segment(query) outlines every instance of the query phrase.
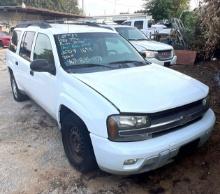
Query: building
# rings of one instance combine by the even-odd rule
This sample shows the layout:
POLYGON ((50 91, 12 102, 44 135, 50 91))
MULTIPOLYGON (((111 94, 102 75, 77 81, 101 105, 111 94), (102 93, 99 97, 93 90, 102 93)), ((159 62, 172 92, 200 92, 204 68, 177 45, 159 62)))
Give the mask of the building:
POLYGON ((129 19, 136 18, 141 18, 152 19, 152 16, 144 15, 145 14, 140 14, 136 13, 138 14, 128 14, 112 15, 108 15, 98 16, 94 16, 93 19, 100 22, 101 23, 103 21, 110 21, 120 24, 129 19))
POLYGON ((46 9, 30 7, 18 6, 0 6, 0 24, 6 24, 11 27, 14 26, 22 21, 39 20, 59 20, 64 18, 67 19, 71 19, 71 20, 75 19, 86 18, 83 16, 79 16, 81 15, 67 13, 61 12, 53 11, 46 9))

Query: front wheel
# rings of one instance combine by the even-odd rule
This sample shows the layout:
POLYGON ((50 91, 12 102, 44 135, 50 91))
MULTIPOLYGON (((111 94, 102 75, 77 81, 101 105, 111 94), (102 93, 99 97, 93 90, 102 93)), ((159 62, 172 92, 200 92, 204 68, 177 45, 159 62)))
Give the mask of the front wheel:
POLYGON ((64 147, 64 149, 70 163, 78 170, 82 172, 88 172, 95 169, 97 166, 91 141, 88 130, 81 120, 75 117, 71 114, 69 114, 63 119, 62 124, 62 139, 64 147))
POLYGON ((10 78, 12 91, 14 99, 18 102, 21 102, 27 100, 27 96, 23 94, 22 93, 18 88, 16 81, 13 75, 14 74, 10 74, 10 78))

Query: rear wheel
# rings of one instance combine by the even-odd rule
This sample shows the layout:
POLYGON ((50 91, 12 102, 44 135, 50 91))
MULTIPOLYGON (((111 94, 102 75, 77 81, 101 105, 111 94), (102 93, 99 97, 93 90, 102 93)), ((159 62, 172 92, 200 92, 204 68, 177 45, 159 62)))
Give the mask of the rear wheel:
POLYGON ((91 141, 88 130, 87 129, 80 119, 74 117, 74 115, 70 114, 63 119, 62 124, 62 139, 64 147, 64 149, 70 163, 78 170, 82 172, 88 172, 93 170, 98 167, 97 166, 91 141))
POLYGON ((23 94, 22 93, 18 88, 16 81, 12 73, 10 75, 11 86, 14 99, 18 102, 21 102, 27 100, 27 96, 23 94))

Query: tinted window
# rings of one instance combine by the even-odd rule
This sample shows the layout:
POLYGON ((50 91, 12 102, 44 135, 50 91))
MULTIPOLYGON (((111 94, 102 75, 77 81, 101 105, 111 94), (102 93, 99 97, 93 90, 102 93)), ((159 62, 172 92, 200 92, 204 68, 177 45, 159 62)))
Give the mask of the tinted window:
POLYGON ((34 51, 34 60, 39 59, 46 59, 50 64, 54 64, 54 57, 53 55, 51 43, 49 37, 46 35, 39 33, 37 37, 34 51))
POLYGON ((34 40, 35 32, 25 32, 22 38, 22 40, 20 50, 19 55, 27 60, 31 61, 30 60, 31 53, 33 41, 34 40))
POLYGON ((9 49, 10 50, 13 52, 16 52, 18 43, 20 39, 21 33, 21 31, 13 31, 12 39, 10 44, 9 49))
POLYGON ((139 29, 143 29, 143 21, 136 21, 133 23, 135 24, 133 25, 139 29))

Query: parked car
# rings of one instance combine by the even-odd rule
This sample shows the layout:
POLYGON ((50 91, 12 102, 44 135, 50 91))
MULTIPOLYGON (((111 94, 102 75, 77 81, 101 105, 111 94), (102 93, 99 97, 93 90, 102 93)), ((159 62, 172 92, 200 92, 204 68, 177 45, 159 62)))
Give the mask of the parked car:
POLYGON ((8 47, 10 43, 11 39, 11 35, 10 37, 9 33, 5 32, 0 32, 0 47, 8 47))
POLYGON ((135 27, 143 32, 146 36, 150 37, 153 36, 153 38, 155 34, 163 34, 170 35, 171 33, 171 28, 169 28, 166 26, 162 24, 156 24, 155 25, 154 20, 147 18, 133 18, 131 19, 126 21, 121 24, 125 25, 135 27))
POLYGON ((209 88, 200 82, 185 75, 159 65, 147 63, 136 50, 133 46, 117 33, 111 30, 100 27, 95 27, 88 24, 54 24, 40 23, 32 25, 27 23, 15 28, 10 49, 7 53, 6 60, 9 71, 13 96, 17 102, 26 100, 28 96, 34 100, 42 107, 56 120, 61 132, 65 152, 71 164, 77 169, 83 172, 93 169, 98 165, 102 170, 116 174, 136 174, 156 169, 173 161, 176 156, 189 147, 193 149, 203 145, 208 139, 212 131, 215 120, 215 116, 208 103, 209 88))
POLYGON ((138 51, 143 56, 150 62, 165 66, 169 66, 175 64, 176 64, 177 58, 175 55, 173 47, 167 44, 162 43, 155 41, 153 41, 148 38, 140 31, 137 28, 128 26, 120 25, 107 25, 106 27, 116 31, 117 32, 130 42, 138 51))

